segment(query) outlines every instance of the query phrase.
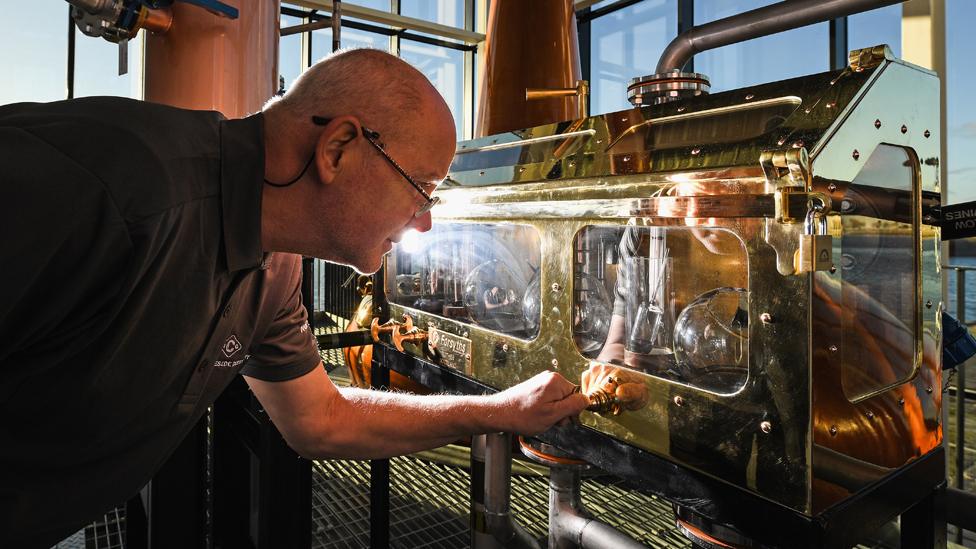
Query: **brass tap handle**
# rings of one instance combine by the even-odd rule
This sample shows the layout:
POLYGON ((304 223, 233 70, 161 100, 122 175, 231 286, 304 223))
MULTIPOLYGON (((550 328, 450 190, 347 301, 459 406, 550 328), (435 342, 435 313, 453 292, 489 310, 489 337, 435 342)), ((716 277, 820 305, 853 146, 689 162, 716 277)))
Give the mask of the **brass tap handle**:
POLYGON ((587 410, 602 414, 609 414, 617 415, 626 410, 637 410, 646 406, 648 402, 648 395, 645 383, 638 373, 607 363, 591 361, 588 369, 582 373, 580 391, 589 399, 590 403, 587 410))
POLYGON ((526 100, 532 100, 559 97, 578 96, 578 118, 582 119, 588 117, 588 97, 590 92, 588 80, 577 80, 575 88, 526 88, 526 100))
POLYGON ((618 416, 622 410, 620 400, 611 392, 600 390, 586 395, 591 404, 586 408, 589 411, 602 414, 607 413, 611 413, 618 416))
POLYGON ((370 327, 370 334, 374 342, 379 342, 381 333, 396 333, 401 325, 392 320, 380 325, 378 318, 373 318, 370 327))

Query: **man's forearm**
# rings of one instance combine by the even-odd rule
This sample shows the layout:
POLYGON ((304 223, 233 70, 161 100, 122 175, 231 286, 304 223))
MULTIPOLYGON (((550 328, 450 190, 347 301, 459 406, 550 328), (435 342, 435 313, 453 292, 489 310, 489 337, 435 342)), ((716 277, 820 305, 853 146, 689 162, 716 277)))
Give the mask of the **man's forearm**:
POLYGON ((417 395, 350 388, 342 388, 329 410, 328 434, 322 438, 320 446, 312 450, 319 458, 373 458, 394 456, 442 446, 468 435, 507 430, 509 426, 508 416, 512 413, 496 399, 487 396, 417 395))

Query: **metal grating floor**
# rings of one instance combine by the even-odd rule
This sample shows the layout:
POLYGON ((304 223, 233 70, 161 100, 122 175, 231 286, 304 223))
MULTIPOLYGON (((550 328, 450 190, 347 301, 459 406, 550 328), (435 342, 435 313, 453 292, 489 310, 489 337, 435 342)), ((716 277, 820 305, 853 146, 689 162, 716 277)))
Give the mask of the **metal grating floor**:
POLYGON ((85 528, 85 545, 87 549, 124 549, 125 545, 125 508, 117 508, 106 513, 103 519, 92 524, 85 528))
MULTIPOLYGON (((390 531, 391 547, 404 549, 425 548, 457 549, 469 546, 468 506, 470 475, 464 468, 416 456, 392 458, 390 496, 391 518, 390 531)), ((313 470, 313 549, 369 548, 369 463, 364 461, 330 460, 315 462, 313 470)), ((588 509, 599 519, 614 525, 652 549, 689 548, 690 544, 675 528, 670 504, 656 498, 629 491, 620 486, 620 481, 607 476, 585 479, 581 496, 588 509)), ((511 503, 514 515, 532 536, 544 541, 548 528, 548 476, 535 474, 513 475, 511 503)))

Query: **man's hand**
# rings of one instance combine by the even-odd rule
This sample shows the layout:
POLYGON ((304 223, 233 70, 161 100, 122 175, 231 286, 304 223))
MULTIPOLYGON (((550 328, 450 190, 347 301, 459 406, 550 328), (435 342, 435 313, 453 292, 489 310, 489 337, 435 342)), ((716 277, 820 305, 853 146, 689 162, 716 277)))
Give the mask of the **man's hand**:
POLYGON ((620 367, 604 363, 594 361, 590 363, 590 368, 581 374, 581 387, 583 395, 591 395, 597 392, 607 393, 615 398, 616 406, 614 410, 614 415, 619 414, 621 410, 637 410, 647 405, 648 397, 646 385, 639 374, 620 367))
POLYGON ((589 405, 589 400, 579 392, 577 387, 559 374, 554 372, 543 372, 513 387, 489 397, 496 400, 503 415, 502 422, 505 431, 526 435, 532 435, 541 433, 560 421, 574 419, 589 405))

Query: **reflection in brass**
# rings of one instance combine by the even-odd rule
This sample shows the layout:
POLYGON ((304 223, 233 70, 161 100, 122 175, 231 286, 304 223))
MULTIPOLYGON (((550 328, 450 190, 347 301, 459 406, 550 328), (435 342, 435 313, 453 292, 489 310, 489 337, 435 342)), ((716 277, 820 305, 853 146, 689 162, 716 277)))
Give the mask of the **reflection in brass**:
MULTIPOLYGON (((593 397, 609 413, 581 415, 583 424, 688 468, 720 476, 724 482, 811 517, 843 501, 859 489, 857 478, 836 470, 844 463, 862 463, 895 478, 898 470, 942 443, 938 313, 941 297, 938 228, 922 220, 939 206, 939 139, 924 137, 922 128, 939 127, 939 82, 933 72, 892 58, 883 48, 857 54, 857 68, 819 74, 484 137, 460 144, 447 182, 437 190, 442 202, 432 213, 435 228, 486 226, 495 257, 532 274, 515 296, 520 307, 508 309, 521 331, 475 322, 476 302, 431 302, 420 296, 398 295, 394 275, 418 276, 425 284, 438 282, 426 268, 433 256, 397 248, 387 259, 387 294, 393 316, 409 312, 420 326, 437 325, 437 331, 468 339, 471 361, 464 371, 481 383, 503 390, 551 368, 554 359, 565 377, 581 376, 600 349, 580 348, 580 332, 595 333, 612 320, 619 274, 623 271, 620 237, 634 226, 654 238, 637 244, 638 257, 671 273, 659 296, 675 317, 662 325, 690 327, 688 342, 682 363, 642 359, 622 368, 646 388, 647 406, 613 416, 613 392, 593 397), (829 234, 832 269, 797 273, 793 255, 799 248, 809 199, 820 194, 834 206, 813 222, 817 233, 829 234), (706 363, 700 372, 690 365, 707 353, 693 346, 724 330, 726 342, 745 342, 735 364, 706 363), (678 322, 688 305, 707 292, 725 286, 745 289, 740 312, 707 305, 678 322), (688 381, 708 377, 744 380, 721 392, 688 381), (497 345, 508 345, 503 368, 495 358, 497 345), (748 338, 727 329, 731 317, 748 338), (587 137, 561 138, 570 127, 587 137), (536 316, 531 331, 522 326, 529 313, 536 316), (612 238, 581 238, 588 234, 617 235, 612 238)), ((455 285, 462 294, 476 265, 440 258, 441 264, 458 268, 455 285)), ((422 349, 405 346, 407 354, 422 356, 422 349)))

